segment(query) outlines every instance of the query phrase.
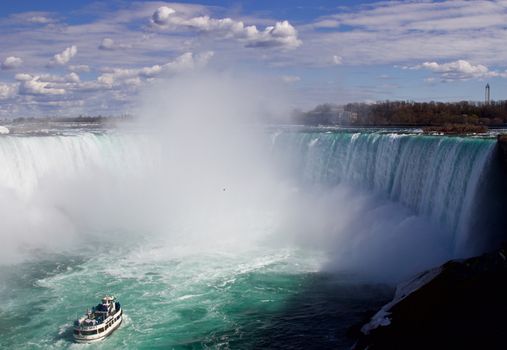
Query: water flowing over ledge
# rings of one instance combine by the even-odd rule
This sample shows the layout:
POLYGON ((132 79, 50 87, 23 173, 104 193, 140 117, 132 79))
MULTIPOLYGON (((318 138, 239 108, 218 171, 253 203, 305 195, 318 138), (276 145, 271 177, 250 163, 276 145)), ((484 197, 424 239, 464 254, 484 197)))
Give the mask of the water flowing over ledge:
MULTIPOLYGON (((334 186, 340 184, 351 184, 366 191, 379 194, 412 210, 417 214, 428 218, 445 228, 449 235, 447 239, 458 257, 481 252, 487 244, 482 243, 470 248, 469 244, 473 225, 493 222, 491 214, 483 203, 488 200, 486 192, 495 194, 496 190, 492 184, 490 170, 495 160, 495 140, 486 138, 442 137, 391 133, 304 132, 284 131, 271 134, 272 144, 271 152, 276 162, 285 164, 290 176, 297 179, 301 186, 334 186), (490 217, 478 220, 486 212, 490 217)), ((60 179, 73 178, 78 174, 80 179, 96 171, 108 171, 120 179, 125 176, 141 176, 148 169, 156 168, 163 150, 147 135, 116 132, 99 134, 83 132, 73 136, 57 135, 40 137, 3 136, 0 140, 0 181, 2 187, 26 197, 42 188, 54 188, 60 179)), ((473 237, 485 236, 490 233, 480 232, 473 237)), ((195 147, 189 139, 190 147, 195 147)))
POLYGON ((304 182, 331 185, 342 183, 349 183, 379 193, 412 209, 419 214, 427 216, 447 228, 452 233, 457 256, 460 255, 470 230, 470 218, 491 159, 495 149, 495 139, 457 137, 441 137, 390 133, 353 133, 291 132, 277 134, 273 139, 275 152, 290 154, 289 161, 304 182))

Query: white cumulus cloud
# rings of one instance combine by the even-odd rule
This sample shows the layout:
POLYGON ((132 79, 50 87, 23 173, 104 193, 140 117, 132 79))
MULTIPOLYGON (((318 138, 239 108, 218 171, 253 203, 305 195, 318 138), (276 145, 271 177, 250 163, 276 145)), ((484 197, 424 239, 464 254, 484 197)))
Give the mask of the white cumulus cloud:
POLYGON ((176 29, 187 28, 203 32, 212 33, 220 37, 227 38, 233 38, 245 43, 246 47, 278 47, 291 49, 300 46, 302 42, 298 37, 297 30, 287 21, 276 22, 274 26, 268 26, 263 30, 259 30, 255 25, 247 26, 241 21, 236 21, 230 18, 217 19, 207 16, 203 16, 186 18, 181 16, 173 9, 166 6, 162 6, 155 11, 152 16, 152 23, 159 28, 170 29, 176 29))
POLYGON ((55 21, 50 18, 44 16, 38 15, 36 16, 34 16, 27 18, 27 21, 31 23, 42 24, 46 24, 54 22, 55 21))
POLYGON ((52 86, 51 81, 53 76, 40 76, 32 75, 24 73, 19 73, 14 78, 20 82, 19 89, 19 93, 23 95, 61 95, 66 93, 65 89, 61 88, 57 88, 52 86))
POLYGON ((3 100, 8 99, 16 95, 17 91, 17 85, 15 84, 6 84, 0 83, 0 100, 3 100))
POLYGON ((72 72, 67 75, 66 76, 67 81, 71 82, 78 83, 80 82, 80 78, 79 75, 74 72, 72 72))
POLYGON ((170 15, 174 14, 175 10, 166 6, 162 6, 157 9, 153 14, 152 18, 155 24, 163 25, 166 24, 169 20, 170 15))
POLYGON ((33 78, 32 75, 25 73, 19 73, 15 75, 15 79, 18 81, 27 81, 32 79, 33 78))
POLYGON ((479 64, 475 65, 465 60, 458 60, 445 63, 440 63, 432 61, 423 63, 412 67, 404 67, 410 69, 425 69, 438 74, 441 76, 441 80, 448 81, 475 79, 483 79, 495 77, 507 77, 507 73, 491 70, 486 66, 479 64))
POLYGON ((99 46, 99 49, 104 50, 114 50, 131 48, 131 45, 125 44, 117 44, 113 39, 109 38, 104 38, 99 46))
POLYGON ((343 58, 342 57, 337 55, 333 55, 332 60, 333 64, 337 65, 341 65, 343 60, 343 58))
POLYGON ((68 74, 63 76, 58 75, 44 74, 40 75, 39 78, 42 81, 52 83, 76 83, 80 82, 80 78, 79 75, 74 72, 72 72, 68 74))
POLYGON ((60 53, 54 55, 53 59, 50 61, 50 65, 64 65, 68 63, 77 53, 77 48, 74 44, 64 50, 60 53))
POLYGON ((99 46, 99 49, 108 50, 112 50, 114 46, 114 42, 112 39, 108 38, 104 38, 99 46))
POLYGON ((23 61, 20 57, 10 56, 6 58, 5 58, 4 62, 1 65, 1 69, 5 70, 12 69, 19 67, 23 62, 23 61))
POLYGON ((98 77, 98 82, 108 86, 112 86, 116 84, 137 85, 141 82, 142 79, 152 78, 163 73, 177 73, 203 67, 206 65, 213 55, 213 52, 210 51, 195 55, 189 52, 183 54, 174 60, 162 65, 155 65, 148 67, 129 69, 117 68, 111 69, 98 77))
POLYGON ((54 17, 54 13, 38 11, 29 11, 27 12, 22 12, 13 14, 10 16, 11 20, 15 23, 24 24, 37 24, 42 25, 54 23, 57 21, 54 17))

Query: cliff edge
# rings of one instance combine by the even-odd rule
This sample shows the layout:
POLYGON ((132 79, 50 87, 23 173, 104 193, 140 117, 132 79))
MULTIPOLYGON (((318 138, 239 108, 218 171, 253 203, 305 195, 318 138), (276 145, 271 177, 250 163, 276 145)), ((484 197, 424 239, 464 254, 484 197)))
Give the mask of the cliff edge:
POLYGON ((357 350, 364 349, 372 350, 381 349, 507 349, 507 246, 498 251, 469 259, 450 261, 439 267, 420 274, 408 282, 398 286, 393 300, 387 304, 363 326, 358 340, 353 348, 357 350))
POLYGON ((504 162, 504 164, 507 164, 507 134, 501 134, 497 136, 497 143, 501 151, 502 158, 504 162))

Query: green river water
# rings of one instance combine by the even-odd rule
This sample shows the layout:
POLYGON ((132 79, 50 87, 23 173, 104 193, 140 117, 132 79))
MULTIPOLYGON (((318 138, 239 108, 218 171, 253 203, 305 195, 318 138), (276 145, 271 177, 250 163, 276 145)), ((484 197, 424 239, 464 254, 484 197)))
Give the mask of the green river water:
POLYGON ((314 348, 348 348, 353 341, 345 335, 349 327, 362 320, 365 311, 377 307, 388 298, 392 290, 384 286, 365 284, 348 274, 327 274, 318 272, 324 257, 316 252, 293 249, 269 249, 265 247, 233 253, 227 252, 190 252, 183 248, 152 247, 148 244, 141 247, 97 249, 91 256, 91 251, 75 256, 47 256, 36 262, 27 262, 11 267, 2 267, 0 291, 3 301, 0 311, 0 348, 25 349, 201 349, 314 348), (104 293, 113 293, 120 299, 126 317, 121 327, 105 340, 95 344, 74 344, 72 338, 72 321, 89 307, 95 305, 104 293))

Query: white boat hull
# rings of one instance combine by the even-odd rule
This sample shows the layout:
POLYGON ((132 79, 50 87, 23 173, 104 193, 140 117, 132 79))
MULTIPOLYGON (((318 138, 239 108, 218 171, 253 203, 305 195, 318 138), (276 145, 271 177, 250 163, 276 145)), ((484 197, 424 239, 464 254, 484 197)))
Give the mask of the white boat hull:
POLYGON ((81 328, 77 327, 74 328, 74 338, 75 342, 82 343, 86 343, 99 341, 107 337, 113 332, 121 325, 122 321, 123 314, 121 308, 117 315, 113 316, 113 321, 105 322, 102 324, 92 327, 81 328))

